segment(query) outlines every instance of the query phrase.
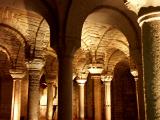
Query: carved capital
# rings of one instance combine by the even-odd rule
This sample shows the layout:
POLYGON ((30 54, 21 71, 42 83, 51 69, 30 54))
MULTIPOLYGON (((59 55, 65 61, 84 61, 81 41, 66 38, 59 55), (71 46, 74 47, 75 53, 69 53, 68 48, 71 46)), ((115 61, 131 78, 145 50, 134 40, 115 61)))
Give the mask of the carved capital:
POLYGON ((12 76, 13 79, 20 79, 24 78, 24 77, 26 74, 26 72, 22 70, 16 70, 10 69, 9 71, 11 76, 12 76))
POLYGON ((83 84, 84 85, 86 83, 87 79, 77 79, 76 81, 79 85, 83 84))
POLYGON ((34 60, 27 62, 26 61, 26 65, 28 69, 29 70, 42 70, 45 64, 45 61, 42 59, 34 59, 34 60))
POLYGON ((138 78, 138 71, 136 70, 131 70, 131 74, 136 78, 138 78))
POLYGON ((88 75, 88 73, 86 72, 79 72, 77 76, 78 76, 79 79, 87 79, 88 75))
POLYGON ((114 78, 113 77, 112 75, 105 75, 101 76, 102 83, 103 81, 104 83, 107 82, 112 82, 110 81, 114 78))

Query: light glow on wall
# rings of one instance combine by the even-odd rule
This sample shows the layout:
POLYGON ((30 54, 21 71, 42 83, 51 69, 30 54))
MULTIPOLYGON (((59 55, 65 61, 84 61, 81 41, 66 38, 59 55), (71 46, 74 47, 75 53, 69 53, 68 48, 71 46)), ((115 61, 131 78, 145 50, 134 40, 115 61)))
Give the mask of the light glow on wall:
POLYGON ((46 107, 47 103, 47 88, 43 89, 43 92, 40 98, 40 105, 44 106, 45 105, 46 107))

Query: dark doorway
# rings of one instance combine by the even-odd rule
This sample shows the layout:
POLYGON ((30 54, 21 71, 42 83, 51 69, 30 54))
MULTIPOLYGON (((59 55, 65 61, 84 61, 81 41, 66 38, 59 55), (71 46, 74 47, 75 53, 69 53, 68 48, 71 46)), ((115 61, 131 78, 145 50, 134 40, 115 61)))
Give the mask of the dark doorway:
POLYGON ((114 71, 114 75, 113 79, 111 83, 111 95, 112 103, 111 101, 112 115, 112 120, 138 120, 137 113, 137 109, 136 92, 136 86, 134 78, 130 72, 130 70, 129 63, 126 61, 120 61, 115 67, 114 71))

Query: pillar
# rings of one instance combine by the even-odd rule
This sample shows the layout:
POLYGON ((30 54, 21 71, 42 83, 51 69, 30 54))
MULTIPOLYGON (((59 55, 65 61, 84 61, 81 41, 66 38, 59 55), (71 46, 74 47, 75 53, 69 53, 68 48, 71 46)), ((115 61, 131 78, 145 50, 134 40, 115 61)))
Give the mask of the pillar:
POLYGON ((138 115, 138 120, 140 120, 140 115, 139 106, 139 102, 138 89, 138 84, 137 86, 138 78, 138 71, 137 70, 133 70, 132 72, 131 70, 131 74, 134 76, 135 84, 136 89, 135 87, 136 91, 137 107, 138 115))
POLYGON ((93 95, 94 101, 94 120, 101 120, 102 118, 102 109, 101 104, 102 106, 101 101, 102 100, 101 97, 102 99, 101 94, 101 82, 100 75, 92 75, 91 78, 93 81, 93 87, 94 91, 93 95))
POLYGON ((42 59, 34 59, 34 60, 28 63, 27 63, 29 78, 29 83, 28 98, 28 116, 27 114, 28 120, 39 120, 39 116, 40 102, 40 90, 39 92, 40 84, 40 79, 43 73, 43 68, 45 63, 44 62, 42 59))
POLYGON ((59 64, 58 85, 58 120, 72 120, 72 64, 73 56, 71 55, 66 55, 62 54, 64 55, 58 55, 59 64))
POLYGON ((77 80, 76 80, 79 85, 79 91, 80 89, 79 94, 80 98, 79 103, 79 108, 80 120, 84 120, 85 116, 85 112, 84 114, 85 110, 84 101, 84 86, 87 80, 85 79, 79 79, 77 80))
POLYGON ((104 76, 106 77, 102 78, 102 80, 105 86, 105 120, 111 120, 111 81, 113 77, 111 75, 107 75, 109 76, 104 76))
POLYGON ((53 102, 55 95, 55 88, 56 90, 55 86, 56 88, 55 82, 51 80, 50 82, 50 79, 47 83, 47 120, 52 120, 53 114, 53 102))
POLYGON ((160 79, 159 81, 160 75, 160 8, 158 7, 150 7, 146 8, 141 8, 140 12, 139 13, 139 17, 138 21, 141 27, 142 31, 142 42, 143 62, 144 82, 145 96, 146 110, 146 114, 147 120, 159 120, 160 118, 160 79))
POLYGON ((13 85, 12 96, 12 100, 11 115, 11 120, 20 120, 21 110, 21 80, 24 78, 25 74, 23 71, 14 70, 10 70, 10 75, 12 76, 13 80, 13 85))

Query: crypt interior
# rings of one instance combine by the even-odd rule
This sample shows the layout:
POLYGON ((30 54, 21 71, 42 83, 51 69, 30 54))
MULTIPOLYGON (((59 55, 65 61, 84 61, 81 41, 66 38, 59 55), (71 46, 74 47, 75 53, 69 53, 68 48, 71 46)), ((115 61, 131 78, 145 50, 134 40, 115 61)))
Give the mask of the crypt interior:
POLYGON ((71 0, 0 0, 0 120, 160 120, 160 29, 160 0, 71 0))

